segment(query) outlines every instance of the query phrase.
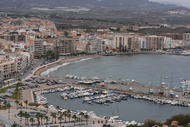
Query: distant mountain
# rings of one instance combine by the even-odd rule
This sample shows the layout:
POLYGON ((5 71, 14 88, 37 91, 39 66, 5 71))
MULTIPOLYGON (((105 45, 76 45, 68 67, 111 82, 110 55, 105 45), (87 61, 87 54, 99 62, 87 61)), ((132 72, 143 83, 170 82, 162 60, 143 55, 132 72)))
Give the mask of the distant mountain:
POLYGON ((176 8, 177 7, 176 5, 168 4, 163 4, 155 2, 152 2, 148 0, 0 0, 0 7, 15 7, 20 8, 27 5, 34 7, 36 6, 53 7, 73 6, 80 6, 89 7, 93 8, 93 7, 113 9, 123 9, 131 11, 154 11, 168 9, 176 8))

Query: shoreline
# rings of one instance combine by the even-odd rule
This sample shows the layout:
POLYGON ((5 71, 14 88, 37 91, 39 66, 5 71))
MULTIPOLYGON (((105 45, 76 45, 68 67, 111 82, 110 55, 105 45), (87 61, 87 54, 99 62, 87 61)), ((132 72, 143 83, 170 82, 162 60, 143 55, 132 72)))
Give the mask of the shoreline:
POLYGON ((106 56, 110 56, 125 55, 131 55, 146 54, 153 54, 157 55, 155 54, 165 55, 169 55, 184 56, 190 56, 190 53, 189 55, 187 54, 170 53, 165 53, 155 52, 133 52, 129 53, 115 53, 111 54, 95 55, 91 55, 79 56, 68 58, 64 58, 66 59, 61 58, 61 59, 55 62, 51 63, 50 64, 41 66, 37 69, 36 70, 32 75, 37 75, 35 76, 41 77, 41 73, 42 73, 48 70, 49 69, 54 68, 54 67, 62 65, 64 63, 66 63, 78 61, 84 59, 90 58, 95 59, 93 58, 98 58, 106 56))
POLYGON ((35 75, 39 77, 41 77, 41 73, 42 73, 48 70, 49 69, 53 68, 57 66, 59 66, 65 63, 74 62, 84 59, 92 58, 93 59, 103 57, 99 55, 91 55, 89 56, 81 56, 77 57, 65 58, 66 59, 61 58, 61 59, 53 63, 48 64, 50 65, 45 65, 35 71, 33 75, 35 75))
POLYGON ((116 53, 104 54, 101 56, 110 56, 123 55, 131 55, 144 54, 155 54, 166 55, 170 55, 183 56, 190 56, 190 54, 183 54, 179 53, 165 52, 122 52, 124 53, 120 52, 122 53, 116 53))
MULTIPOLYGON (((40 66, 42 67, 35 71, 36 76, 42 77, 41 76, 40 74, 45 71, 49 69, 63 64, 64 63, 66 63, 78 61, 83 59, 92 58, 99 58, 103 56, 97 55, 95 56, 86 56, 74 57, 65 59, 61 59, 56 62, 52 63, 51 63, 48 65, 40 66)), ((34 91, 39 91, 47 89, 54 89, 59 88, 63 86, 66 86, 64 85, 57 85, 49 87, 45 86, 44 88, 39 88, 39 90, 35 89, 31 89, 30 92, 31 90, 31 95, 33 95, 34 91)), ((112 88, 109 90, 114 90, 116 92, 121 93, 125 93, 125 94, 127 93, 137 95, 135 94, 142 96, 147 94, 144 93, 137 93, 140 91, 136 91, 133 93, 132 91, 132 93, 128 91, 117 90, 116 88, 112 88)), ((164 97, 158 97, 158 96, 155 98, 162 99, 168 99, 180 101, 186 101, 186 100, 181 99, 183 98, 176 99, 178 98, 167 98, 163 96, 164 97)), ((44 77, 49 78, 48 76, 44 76, 44 77)), ((104 88, 108 90, 110 89, 108 88, 104 88)), ((33 100, 34 99, 33 97, 35 96, 32 96, 33 100)), ((134 85, 135 84, 131 85, 134 86, 134 85)), ((190 102, 190 101, 188 101, 186 102, 190 102)), ((67 85, 69 85, 68 83, 67 85)), ((118 86, 117 84, 116 86, 118 86)), ((24 93, 23 95, 25 95, 24 93)), ((151 86, 150 87, 151 89, 151 86)))

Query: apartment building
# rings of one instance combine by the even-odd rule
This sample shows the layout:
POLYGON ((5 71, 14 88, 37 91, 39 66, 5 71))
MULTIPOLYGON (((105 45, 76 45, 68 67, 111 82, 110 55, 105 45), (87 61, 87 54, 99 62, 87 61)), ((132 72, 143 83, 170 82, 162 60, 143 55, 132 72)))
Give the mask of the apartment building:
POLYGON ((34 57, 40 57, 44 55, 44 44, 43 46, 44 40, 40 39, 37 40, 35 40, 34 45, 34 57))
POLYGON ((161 36, 165 36, 174 40, 183 40, 183 34, 177 33, 162 33, 161 36))
POLYGON ((9 57, 10 56, 3 55, 2 57, 1 55, 0 62, 0 79, 2 80, 6 78, 10 78, 15 76, 17 73, 18 75, 17 71, 16 64, 15 60, 9 57))
POLYGON ((4 35, 0 35, 0 39, 6 39, 4 40, 15 42, 13 43, 20 42, 26 42, 26 36, 25 35, 11 34, 2 34, 4 35))
POLYGON ((113 49, 117 49, 115 50, 120 49, 123 47, 128 47, 128 34, 116 34, 114 37, 113 42, 114 40, 113 49))
POLYGON ((174 48, 174 42, 175 42, 172 38, 166 37, 164 37, 164 48, 167 49, 174 48))
POLYGON ((183 36, 183 40, 186 41, 190 41, 190 33, 184 33, 183 36))
POLYGON ((19 73, 25 69, 29 66, 30 66, 33 60, 33 55, 31 53, 25 52, 19 52, 15 54, 5 55, 1 55, 0 58, 0 80, 1 80, 14 77, 19 75, 19 73))
POLYGON ((162 49, 160 50, 164 49, 164 38, 166 37, 162 36, 150 35, 152 36, 146 36, 147 44, 147 49, 154 50, 159 50, 162 49))
POLYGON ((139 40, 138 41, 139 36, 134 34, 130 34, 130 33, 128 34, 119 34, 115 35, 113 41, 114 41, 113 48, 117 50, 121 50, 119 51, 124 50, 133 51, 138 50, 139 40))
POLYGON ((99 39, 93 38, 95 39, 90 39, 89 42, 90 48, 90 52, 93 53, 102 52, 103 50, 104 41, 103 41, 100 39, 99 39))
POLYGON ((138 38, 138 45, 139 47, 138 48, 142 50, 145 49, 147 49, 147 42, 146 38, 140 37, 142 38, 138 38))
POLYGON ((79 39, 69 38, 59 38, 59 40, 56 45, 61 56, 62 55, 75 53, 75 45, 77 41, 78 43, 79 39))
POLYGON ((44 48, 43 51, 44 49, 44 55, 47 51, 51 50, 49 51, 54 51, 55 45, 54 47, 54 43, 47 43, 46 40, 43 44, 44 48))

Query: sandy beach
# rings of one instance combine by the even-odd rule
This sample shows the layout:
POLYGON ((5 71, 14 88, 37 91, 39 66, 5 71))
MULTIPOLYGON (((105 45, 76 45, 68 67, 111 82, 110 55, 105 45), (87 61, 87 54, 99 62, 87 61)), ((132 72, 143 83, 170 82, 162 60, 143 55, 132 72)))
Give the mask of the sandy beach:
POLYGON ((72 62, 81 60, 84 59, 91 58, 95 59, 93 58, 98 58, 102 56, 96 55, 89 55, 87 56, 82 56, 72 57, 66 58, 62 58, 57 61, 53 63, 51 63, 47 65, 45 65, 35 71, 34 75, 39 76, 40 76, 40 74, 48 69, 55 67, 64 63, 72 62))

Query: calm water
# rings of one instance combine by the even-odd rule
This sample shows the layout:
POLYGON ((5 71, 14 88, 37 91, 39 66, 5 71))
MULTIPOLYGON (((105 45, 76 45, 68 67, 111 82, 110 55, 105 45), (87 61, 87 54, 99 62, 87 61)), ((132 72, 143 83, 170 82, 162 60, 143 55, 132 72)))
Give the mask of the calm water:
MULTIPOLYGON (((190 57, 185 56, 165 55, 155 55, 149 54, 151 55, 144 55, 122 56, 114 56, 104 57, 96 59, 93 59, 85 61, 73 63, 63 66, 56 70, 49 73, 50 76, 54 76, 63 77, 68 74, 76 75, 81 77, 85 76, 86 77, 92 77, 97 76, 100 78, 107 78, 111 75, 115 80, 134 79, 144 84, 150 82, 155 85, 159 85, 161 82, 165 82, 171 86, 180 86, 180 78, 185 79, 190 79, 189 75, 190 71, 189 62, 190 64, 190 57), (164 77, 168 77, 167 79, 164 77)), ((62 93, 53 93, 51 94, 46 94, 49 104, 58 105, 63 108, 73 110, 80 110, 95 111, 99 115, 106 116, 119 115, 122 120, 134 120, 138 122, 143 122, 148 119, 154 119, 158 121, 162 121, 176 114, 183 113, 190 113, 190 107, 177 107, 169 105, 161 105, 146 101, 133 99, 128 99, 130 100, 111 104, 109 106, 99 105, 90 105, 81 103, 81 99, 69 100, 65 101, 61 99, 60 94, 62 93)))
POLYGON ((190 112, 190 107, 182 107, 178 106, 164 105, 156 104, 152 102, 141 100, 129 98, 127 101, 123 101, 110 104, 109 106, 94 104, 95 105, 83 104, 82 102, 83 98, 70 100, 66 100, 66 101, 61 98, 61 93, 52 93, 48 94, 45 94, 45 96, 48 100, 49 104, 52 105, 56 106, 58 105, 63 108, 65 109, 76 110, 80 110, 95 111, 96 114, 102 116, 110 116, 117 115, 121 117, 119 118, 125 121, 129 121, 134 120, 138 122, 143 122, 148 119, 152 119, 161 122, 174 115, 180 114, 181 113, 185 114, 190 112))
POLYGON ((157 55, 152 54, 148 55, 143 55, 121 56, 111 56, 88 60, 80 62, 74 63, 69 64, 49 73, 50 76, 54 76, 63 77, 69 74, 74 75, 81 77, 86 77, 90 78, 96 76, 100 78, 107 78, 111 76, 113 77, 113 79, 118 81, 121 80, 125 80, 129 79, 130 80, 134 79, 140 82, 141 83, 146 84, 150 82, 155 85, 159 85, 161 83, 159 82, 164 82, 173 87, 174 86, 179 86, 180 84, 180 77, 183 81, 183 79, 190 79, 189 75, 190 71, 189 62, 190 64, 190 57, 185 56, 165 55, 157 55))

